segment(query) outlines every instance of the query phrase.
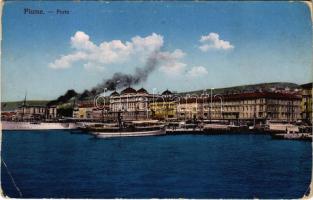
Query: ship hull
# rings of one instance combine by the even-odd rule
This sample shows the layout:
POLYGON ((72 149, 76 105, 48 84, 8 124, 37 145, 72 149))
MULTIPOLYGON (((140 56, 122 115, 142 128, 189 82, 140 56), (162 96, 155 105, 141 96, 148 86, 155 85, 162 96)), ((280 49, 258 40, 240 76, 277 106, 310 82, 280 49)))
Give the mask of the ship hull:
POLYGON ((122 132, 91 132, 91 134, 95 136, 97 138, 104 138, 121 137, 133 137, 148 136, 165 135, 166 133, 164 129, 159 129, 161 130, 146 131, 142 131, 126 132, 120 131, 122 132))
POLYGON ((43 122, 39 123, 23 122, 16 122, 2 121, 1 124, 1 129, 4 130, 8 131, 9 130, 69 130, 76 129, 77 127, 75 123, 63 122, 43 122))

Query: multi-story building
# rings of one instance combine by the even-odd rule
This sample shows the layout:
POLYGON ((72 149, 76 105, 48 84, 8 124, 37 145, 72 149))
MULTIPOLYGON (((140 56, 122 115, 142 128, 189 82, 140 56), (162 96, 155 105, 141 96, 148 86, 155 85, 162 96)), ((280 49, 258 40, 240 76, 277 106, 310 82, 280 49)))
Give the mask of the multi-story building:
POLYGON ((80 104, 82 105, 75 106, 75 107, 73 111, 73 118, 80 119, 92 119, 92 112, 94 108, 95 107, 91 104, 92 105, 86 104, 80 104))
POLYGON ((45 114, 46 119, 53 119, 57 118, 57 107, 55 106, 49 106, 47 107, 46 108, 46 116, 45 114))
POLYGON ((111 115, 109 111, 109 105, 106 105, 100 108, 95 107, 92 109, 91 116, 92 119, 98 121, 105 121, 112 120, 111 115))
POLYGON ((263 92, 246 92, 248 93, 243 93, 219 95, 209 96, 209 95, 182 97, 177 105, 177 118, 182 119, 194 119, 225 120, 237 122, 241 121, 246 122, 252 121, 257 122, 265 122, 266 120, 295 121, 300 119, 300 106, 301 98, 298 94, 285 93, 263 92))
POLYGON ((204 101, 202 98, 186 96, 187 97, 181 97, 178 103, 177 108, 177 118, 182 120, 195 119, 201 119, 205 116, 206 118, 207 114, 204 108, 204 101))
POLYGON ((6 121, 12 121, 16 119, 16 112, 14 111, 1 111, 1 120, 6 121))
POLYGON ((83 120, 94 121, 107 120, 105 121, 110 120, 111 117, 109 111, 109 104, 102 105, 96 105, 95 101, 94 99, 91 99, 87 100, 81 101, 77 103, 73 110, 73 118, 83 120))
POLYGON ((307 83, 309 84, 305 84, 301 85, 302 91, 301 111, 301 117, 303 121, 307 123, 312 124, 312 96, 313 92, 312 87, 312 83, 307 83))
POLYGON ((154 95, 152 99, 149 104, 150 109, 152 114, 152 118, 159 119, 168 119, 166 120, 172 119, 176 119, 177 115, 177 99, 169 90, 165 90, 161 95, 154 95))
MULTIPOLYGON (((251 92, 245 93, 226 95, 216 96, 212 99, 212 104, 211 113, 209 113, 209 118, 216 119, 221 119, 241 121, 257 121, 264 122, 267 120, 276 120, 287 121, 292 122, 300 119, 300 108, 301 96, 294 94, 284 93, 262 92, 251 92)), ((209 107, 211 103, 209 100, 209 107)))
POLYGON ((78 119, 91 119, 92 117, 92 111, 94 107, 94 102, 93 98, 89 98, 89 99, 77 101, 73 109, 73 118, 78 119))
POLYGON ((23 105, 19 107, 18 107, 15 112, 16 112, 16 119, 19 120, 38 120, 51 119, 55 119, 57 116, 57 110, 56 106, 50 106, 32 105, 23 105))
POLYGON ((181 97, 174 95, 168 90, 164 91, 161 95, 157 95, 149 94, 146 90, 142 88, 138 90, 128 87, 119 93, 115 91, 109 96, 109 100, 104 109, 100 109, 95 106, 94 102, 85 104, 80 104, 74 109, 73 118, 100 120, 118 120, 119 115, 123 121, 134 120, 144 120, 153 118, 163 120, 179 119, 180 120, 200 119, 209 120, 226 120, 236 122, 249 122, 264 123, 268 120, 276 120, 292 122, 301 119, 300 114, 300 108, 301 96, 294 93, 268 92, 262 91, 231 94, 217 95, 212 96, 204 94, 200 96, 192 95, 181 97))
POLYGON ((109 102, 110 102, 110 110, 111 116, 113 120, 117 120, 119 115, 121 116, 123 120, 140 120, 149 119, 151 115, 151 112, 149 108, 149 103, 152 99, 152 95, 147 92, 144 88, 142 88, 136 91, 136 90, 130 87, 127 88, 123 90, 122 90, 120 94, 116 91, 111 94, 109 102))

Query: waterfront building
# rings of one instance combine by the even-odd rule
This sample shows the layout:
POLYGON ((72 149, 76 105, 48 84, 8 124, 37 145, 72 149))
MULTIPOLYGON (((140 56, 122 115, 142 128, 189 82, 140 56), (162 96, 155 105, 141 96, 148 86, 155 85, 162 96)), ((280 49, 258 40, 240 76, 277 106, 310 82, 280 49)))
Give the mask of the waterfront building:
POLYGON ((207 117, 207 113, 206 111, 205 113, 204 104, 205 106, 203 98, 201 98, 193 96, 188 96, 184 97, 181 97, 177 106, 177 118, 181 120, 199 119, 203 119, 205 115, 206 118, 207 117))
POLYGON ((98 108, 94 107, 91 109, 90 116, 89 114, 90 119, 97 120, 97 121, 107 119, 107 116, 105 119, 104 114, 105 114, 104 110, 96 109, 98 108))
POLYGON ((78 119, 92 119, 92 112, 94 108, 94 106, 93 101, 82 101, 75 105, 75 106, 73 110, 73 118, 78 119))
POLYGON ((34 105, 22 105, 17 108, 15 112, 16 112, 16 119, 19 120, 38 120, 51 119, 55 119, 57 116, 57 110, 56 106, 52 106, 34 105))
POLYGON ((165 120, 163 119, 169 120, 173 120, 177 118, 177 99, 170 90, 166 90, 160 95, 153 95, 152 101, 150 101, 149 106, 151 110, 152 116, 152 118, 156 119, 165 120))
POLYGON ((100 104, 97 106, 95 102, 94 98, 89 98, 89 99, 81 101, 78 101, 73 110, 73 118, 81 120, 96 121, 110 120, 111 117, 109 111, 109 105, 108 103, 104 105, 100 104))
POLYGON ((55 106, 47 106, 46 109, 46 119, 56 119, 57 117, 57 107, 55 106))
POLYGON ((100 108, 94 107, 92 108, 91 117, 93 120, 100 121, 105 121, 112 120, 111 113, 109 111, 109 104, 106 104, 106 105, 99 107, 100 108))
POLYGON ((72 117, 76 119, 79 118, 80 114, 79 113, 79 108, 76 104, 76 106, 74 106, 73 111, 73 116, 72 117))
POLYGON ((6 121, 12 121, 16 119, 16 112, 14 111, 2 111, 1 114, 1 120, 6 121))
POLYGON ((120 92, 114 91, 108 98, 109 100, 104 109, 100 109, 95 106, 93 102, 81 103, 74 109, 73 118, 100 120, 110 120, 117 121, 119 114, 122 120, 126 121, 137 120, 155 119, 164 120, 190 120, 195 119, 202 120, 225 120, 238 123, 264 123, 268 120, 275 120, 291 122, 301 119, 300 112, 300 107, 301 97, 298 93, 292 92, 261 91, 251 92, 246 92, 209 96, 211 95, 203 94, 197 97, 196 95, 176 96, 168 90, 165 91, 160 95, 149 94, 144 88, 138 90, 128 87, 120 92))
POLYGON ((312 96, 313 92, 312 87, 312 83, 307 83, 309 84, 305 84, 301 85, 302 91, 301 111, 301 117, 303 121, 307 123, 312 124, 312 96))
POLYGON ((152 99, 152 95, 147 92, 144 88, 142 88, 136 91, 136 90, 130 87, 126 88, 127 89, 122 90, 120 94, 116 91, 111 94, 109 99, 110 107, 110 111, 112 119, 117 120, 119 114, 121 116, 123 120, 140 120, 149 119, 151 116, 151 112, 149 108, 149 103, 152 99))
POLYGON ((245 122, 250 121, 264 122, 267 120, 277 120, 284 121, 293 122, 300 119, 300 106, 301 98, 298 94, 286 93, 264 92, 251 92, 247 93, 241 93, 224 95, 215 96, 212 99, 212 105, 209 101, 209 106, 213 105, 209 114, 209 118, 214 119, 223 120, 238 121, 236 122, 245 121, 245 122))

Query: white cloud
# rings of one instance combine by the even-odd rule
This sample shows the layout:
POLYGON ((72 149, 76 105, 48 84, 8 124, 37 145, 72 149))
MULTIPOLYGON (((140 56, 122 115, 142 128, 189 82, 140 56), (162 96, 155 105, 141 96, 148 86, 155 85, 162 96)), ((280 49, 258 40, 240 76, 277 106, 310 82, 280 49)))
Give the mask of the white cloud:
POLYGON ((158 50, 162 47, 164 43, 163 40, 163 36, 159 35, 155 33, 152 33, 151 35, 144 38, 137 36, 132 38, 132 44, 135 51, 146 51, 151 52, 157 50, 158 50))
POLYGON ((123 42, 120 40, 104 41, 98 45, 94 44, 90 39, 89 35, 81 31, 77 31, 71 38, 71 46, 75 51, 69 54, 61 56, 53 62, 49 64, 49 67, 56 69, 61 69, 70 68, 75 62, 79 62, 88 63, 87 66, 103 66, 110 64, 123 63, 129 60, 135 58, 140 59, 143 61, 153 52, 159 51, 163 45, 163 36, 153 33, 146 37, 135 36, 129 41, 123 42))
POLYGON ((196 66, 192 68, 186 73, 187 77, 191 77, 192 78, 197 77, 204 76, 208 74, 208 72, 206 68, 202 66, 196 66))
POLYGON ((149 56, 156 56, 157 64, 159 66, 159 70, 165 74, 171 76, 183 75, 185 72, 186 64, 181 61, 185 54, 181 49, 176 49, 173 51, 163 51, 161 50, 164 44, 163 37, 164 36, 154 33, 145 37, 136 36, 125 42, 118 40, 104 41, 97 45, 91 41, 89 35, 81 31, 77 31, 70 39, 71 45, 73 51, 66 55, 61 56, 53 62, 49 64, 49 67, 55 69, 65 69, 74 66, 74 64, 79 63, 86 71, 102 72, 106 70, 106 66, 114 64, 131 63, 140 63, 143 67, 149 56))
POLYGON ((168 75, 177 75, 181 74, 184 70, 186 66, 186 64, 180 61, 185 55, 185 54, 182 50, 178 49, 177 49, 172 52, 160 52, 158 56, 161 58, 159 59, 165 61, 162 63, 161 64, 160 70, 168 75))
POLYGON ((181 74, 184 70, 186 66, 186 64, 181 62, 177 62, 175 63, 164 65, 160 67, 160 71, 161 71, 168 75, 172 76, 176 76, 181 74))
POLYGON ((203 44, 199 46, 199 49, 204 52, 208 51, 210 49, 225 50, 229 50, 234 48, 234 46, 228 41, 223 40, 219 38, 219 34, 211 32, 207 35, 201 36, 201 38, 199 41, 203 44))
POLYGON ((84 60, 87 56, 87 54, 83 52, 75 52, 75 53, 67 55, 61 56, 61 58, 57 59, 52 63, 49 64, 49 68, 50 67, 54 69, 61 69, 70 68, 72 64, 73 63, 80 60, 84 60))
POLYGON ((90 37, 88 35, 81 31, 77 31, 73 37, 71 37, 71 44, 73 48, 80 50, 91 50, 96 48, 96 45, 94 44, 90 41, 90 37))

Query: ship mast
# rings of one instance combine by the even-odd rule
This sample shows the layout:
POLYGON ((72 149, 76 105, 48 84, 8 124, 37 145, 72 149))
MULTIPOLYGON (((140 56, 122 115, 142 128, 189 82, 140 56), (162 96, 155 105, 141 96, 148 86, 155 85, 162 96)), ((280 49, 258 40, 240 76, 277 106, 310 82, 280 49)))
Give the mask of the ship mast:
POLYGON ((26 102, 27 92, 26 90, 24 100, 22 106, 22 122, 24 120, 24 116, 25 112, 26 102))

